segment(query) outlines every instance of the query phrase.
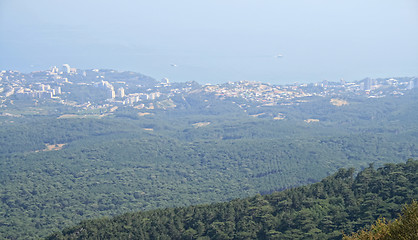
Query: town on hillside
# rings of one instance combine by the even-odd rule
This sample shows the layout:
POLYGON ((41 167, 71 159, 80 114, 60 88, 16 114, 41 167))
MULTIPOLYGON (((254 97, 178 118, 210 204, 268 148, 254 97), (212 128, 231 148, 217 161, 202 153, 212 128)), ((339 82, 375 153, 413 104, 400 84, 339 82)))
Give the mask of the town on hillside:
MULTIPOLYGON (((55 103, 86 110, 91 109, 115 109, 121 106, 131 106, 137 109, 159 109, 175 108, 175 104, 171 99, 177 96, 186 96, 190 94, 198 94, 212 96, 221 99, 239 99, 249 103, 264 106, 287 105, 298 104, 311 97, 325 97, 330 96, 336 99, 352 96, 362 96, 366 98, 380 98, 392 95, 402 95, 418 86, 418 77, 384 78, 374 79, 368 78, 355 82, 347 82, 342 79, 334 82, 326 81, 315 83, 307 83, 284 85, 274 85, 266 83, 246 81, 232 82, 214 85, 210 84, 202 85, 195 82, 172 83, 166 78, 159 81, 147 76, 138 73, 96 69, 82 70, 71 67, 67 64, 63 64, 61 68, 53 67, 48 70, 25 73, 9 70, 0 72, 0 113, 7 114, 3 111, 20 102, 27 102, 35 104, 50 103, 55 103)), ((344 101, 335 100, 334 105, 345 105, 344 101)), ((240 107, 245 106, 240 100, 240 107)))

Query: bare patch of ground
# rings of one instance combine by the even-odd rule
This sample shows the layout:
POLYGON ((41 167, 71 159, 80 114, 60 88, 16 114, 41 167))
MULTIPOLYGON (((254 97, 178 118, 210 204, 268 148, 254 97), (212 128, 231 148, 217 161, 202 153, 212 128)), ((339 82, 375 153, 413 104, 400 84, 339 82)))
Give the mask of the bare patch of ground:
POLYGON ((192 124, 195 128, 203 127, 207 126, 211 124, 211 122, 200 122, 192 124))
POLYGON ((140 112, 139 111, 138 116, 142 117, 143 116, 149 115, 152 113, 144 112, 140 112))
POLYGON ((341 106, 347 105, 350 104, 346 101, 341 99, 338 99, 334 98, 330 100, 330 102, 332 105, 340 107, 341 106))
POLYGON ((47 151, 57 151, 62 149, 66 144, 46 144, 46 148, 42 150, 38 150, 34 152, 47 151))
POLYGON ((321 120, 317 119, 308 119, 304 120, 306 123, 318 122, 321 120))

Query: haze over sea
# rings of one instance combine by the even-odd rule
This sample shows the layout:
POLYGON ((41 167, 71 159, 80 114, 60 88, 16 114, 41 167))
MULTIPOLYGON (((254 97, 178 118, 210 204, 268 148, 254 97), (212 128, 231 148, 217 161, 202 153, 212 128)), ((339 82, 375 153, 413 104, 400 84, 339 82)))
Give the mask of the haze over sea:
POLYGON ((80 69, 103 68, 141 72, 157 79, 166 77, 173 81, 196 81, 202 83, 218 83, 230 81, 248 80, 284 84, 298 82, 337 81, 342 77, 348 82, 370 77, 418 76, 418 0, 372 0, 368 1, 354 0, 320 0, 316 1, 304 0, 287 1, 269 0, 223 0, 201 1, 184 0, 172 1, 165 0, 143 1, 123 0, 119 1, 99 0, 80 1, 17 0, 9 1, 2 0, 0 6, 0 69, 27 72, 42 70, 65 63, 80 69))

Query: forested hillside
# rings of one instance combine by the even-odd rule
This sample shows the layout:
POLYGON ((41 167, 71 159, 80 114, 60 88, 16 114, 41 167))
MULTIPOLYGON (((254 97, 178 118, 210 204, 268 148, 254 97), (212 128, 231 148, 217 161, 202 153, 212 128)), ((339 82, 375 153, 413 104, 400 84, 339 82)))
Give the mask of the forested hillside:
POLYGON ((240 110, 230 101, 191 95, 176 100, 179 108, 168 110, 154 109, 145 111, 127 107, 120 107, 110 114, 99 117, 82 112, 62 118, 64 110, 54 105, 31 106, 14 105, 13 114, 22 116, 0 115, 0 238, 25 239, 43 237, 57 230, 76 224, 82 220, 143 210, 218 202, 247 197, 260 193, 265 194, 274 191, 316 182, 343 167, 361 169, 374 162, 377 167, 390 162, 398 162, 418 156, 417 114, 417 94, 410 94, 400 97, 374 99, 350 100, 351 105, 342 107, 333 106, 326 100, 316 100, 308 106, 253 107, 250 113, 240 110), (253 116, 258 110, 269 116, 283 111, 289 117, 279 120, 253 116), (321 117, 319 122, 305 122, 306 118, 317 118, 319 113, 321 117))
POLYGON ((341 239, 342 232, 350 233, 374 222, 376 218, 383 217, 390 219, 395 218, 404 204, 418 198, 418 161, 409 159, 406 163, 398 164, 387 164, 383 167, 376 170, 371 166, 360 172, 357 176, 353 177, 354 169, 341 169, 336 173, 320 182, 307 186, 295 188, 263 196, 259 195, 250 198, 234 200, 230 202, 179 208, 173 208, 125 214, 114 218, 104 218, 96 220, 84 221, 79 225, 47 237, 51 240, 56 239, 341 239))
POLYGON ((368 239, 385 240, 399 239, 406 240, 413 240, 417 239, 418 235, 418 202, 414 200, 411 204, 405 205, 399 217, 392 221, 389 221, 383 217, 379 218, 374 224, 367 228, 361 230, 350 235, 345 235, 343 240, 370 240, 368 239))
POLYGON ((60 1, 0 0, 0 240, 81 239, 324 239, 342 240, 343 233, 350 234, 375 221, 378 216, 394 219, 403 205, 417 198, 418 124, 418 41, 417 0, 385 1, 297 1, 111 1, 60 1))

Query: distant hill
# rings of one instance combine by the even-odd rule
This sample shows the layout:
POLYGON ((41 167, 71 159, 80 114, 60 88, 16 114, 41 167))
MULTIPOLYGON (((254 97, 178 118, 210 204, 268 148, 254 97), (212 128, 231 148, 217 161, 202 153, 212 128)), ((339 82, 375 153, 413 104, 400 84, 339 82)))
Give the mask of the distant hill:
POLYGON ((409 159, 406 163, 396 164, 388 164, 376 170, 371 166, 363 170, 354 178, 354 169, 341 169, 333 175, 322 180, 321 182, 302 187, 295 188, 263 196, 259 195, 250 198, 234 200, 229 202, 216 204, 164 209, 133 213, 129 213, 116 217, 85 221, 74 227, 68 228, 46 238, 50 240, 57 239, 341 239, 342 232, 350 233, 374 222, 376 218, 381 217, 392 219, 399 213, 402 205, 418 198, 418 161, 409 159))
POLYGON ((14 102, 1 110, 5 112, 0 118, 0 239, 37 239, 87 219, 118 215, 128 212, 169 207, 178 207, 228 201, 232 199, 249 197, 259 193, 263 194, 316 182, 342 168, 365 169, 370 162, 379 167, 385 163, 396 162, 418 157, 418 107, 418 94, 412 90, 402 96, 390 96, 379 98, 345 98, 349 105, 337 106, 331 104, 332 97, 317 98, 299 105, 253 106, 243 110, 235 100, 204 96, 196 92, 159 103, 168 109, 140 109, 135 106, 109 106, 107 110, 103 108, 86 109, 49 103, 34 105, 14 102), (308 122, 307 118, 320 120, 308 122))
POLYGON ((359 82, 326 82, 307 84, 277 85, 244 81, 212 85, 201 85, 195 82, 171 83, 166 79, 159 81, 138 73, 102 69, 80 70, 64 73, 52 69, 27 74, 11 71, 0 71, 0 239, 38 239, 87 219, 116 216, 128 212, 223 202, 291 188, 317 182, 341 168, 354 168, 360 171, 372 163, 379 167, 386 163, 398 163, 410 158, 418 159, 418 98, 417 77, 402 78, 366 79, 359 82))

